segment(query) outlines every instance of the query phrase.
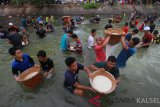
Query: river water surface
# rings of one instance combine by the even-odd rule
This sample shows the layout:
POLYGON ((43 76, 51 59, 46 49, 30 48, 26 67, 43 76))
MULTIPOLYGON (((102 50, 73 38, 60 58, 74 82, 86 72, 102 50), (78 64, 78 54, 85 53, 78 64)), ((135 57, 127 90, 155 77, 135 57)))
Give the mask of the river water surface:
MULTIPOLYGON (((89 65, 94 63, 94 59, 90 55, 87 49, 87 39, 90 34, 90 30, 93 28, 97 28, 97 35, 103 36, 103 29, 105 25, 108 21, 107 17, 104 16, 99 24, 90 24, 88 20, 86 20, 80 25, 76 25, 79 27, 73 32, 78 35, 82 42, 84 51, 82 55, 78 55, 74 53, 69 52, 65 53, 61 52, 59 48, 60 40, 62 34, 62 28, 61 24, 60 17, 57 18, 55 25, 56 32, 48 34, 44 39, 39 39, 34 33, 32 28, 29 28, 31 43, 23 49, 23 53, 28 53, 35 61, 38 65, 38 63, 36 55, 38 50, 42 49, 46 51, 48 56, 54 60, 55 66, 55 75, 49 80, 45 80, 41 86, 34 90, 29 90, 22 87, 15 81, 12 75, 11 66, 11 62, 13 61, 13 57, 8 54, 8 49, 12 46, 6 42, 8 40, 0 40, 0 107, 94 107, 96 106, 90 103, 89 104, 89 100, 96 95, 98 95, 91 92, 86 91, 84 98, 77 97, 79 96, 72 95, 63 88, 64 74, 66 68, 64 61, 67 56, 72 56, 76 57, 77 61, 85 65, 89 65)), ((121 81, 117 89, 112 93, 108 95, 103 96, 102 98, 98 100, 101 104, 101 107, 160 107, 160 49, 160 45, 154 44, 154 43, 147 49, 138 49, 138 52, 128 60, 126 68, 120 69, 121 81), (138 98, 159 98, 159 103, 155 103, 147 104, 143 103, 141 104, 134 102, 133 99, 135 100, 138 98), (128 102, 120 101, 115 101, 116 97, 118 99, 122 99, 126 98, 133 101, 128 102)), ((5 17, 0 17, 0 25, 5 25, 6 28, 9 22, 11 22, 14 24, 19 26, 19 18, 15 18, 9 19, 5 17)), ((79 75, 79 79, 82 84, 86 85, 90 85, 89 81, 85 72, 81 71, 79 75)), ((119 45, 116 50, 114 54, 117 56, 121 49, 121 45, 119 45)), ((113 26, 121 26, 124 24, 124 20, 121 24, 113 24, 113 26)), ((142 37, 142 33, 140 33, 140 38, 142 37)))

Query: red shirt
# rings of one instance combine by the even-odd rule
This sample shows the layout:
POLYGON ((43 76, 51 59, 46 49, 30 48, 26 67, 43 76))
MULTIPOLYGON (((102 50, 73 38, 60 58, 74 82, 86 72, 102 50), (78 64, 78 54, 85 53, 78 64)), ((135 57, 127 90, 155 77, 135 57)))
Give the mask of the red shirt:
POLYGON ((126 33, 128 33, 129 29, 129 27, 127 26, 125 26, 121 29, 126 33))
POLYGON ((153 35, 149 33, 150 34, 145 34, 143 37, 143 43, 150 43, 152 41, 153 37, 153 35))
POLYGON ((106 61, 106 55, 103 47, 98 45, 95 45, 94 49, 96 56, 96 62, 101 62, 106 61))
POLYGON ((80 40, 78 39, 76 42, 76 51, 78 52, 82 52, 82 45, 80 40))
POLYGON ((136 27, 138 25, 139 21, 137 19, 135 22, 136 27))

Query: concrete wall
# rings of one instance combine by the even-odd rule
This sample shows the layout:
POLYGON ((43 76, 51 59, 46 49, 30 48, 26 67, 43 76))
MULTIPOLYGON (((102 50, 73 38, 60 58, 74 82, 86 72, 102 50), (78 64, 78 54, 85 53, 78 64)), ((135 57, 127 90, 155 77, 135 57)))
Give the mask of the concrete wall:
POLYGON ((86 10, 81 7, 77 5, 71 6, 73 5, 68 5, 64 6, 60 5, 54 5, 46 6, 48 5, 42 6, 37 6, 29 5, 27 6, 1 6, 0 9, 0 16, 7 16, 11 15, 14 16, 18 14, 32 15, 32 14, 36 13, 38 15, 48 15, 52 14, 61 15, 66 15, 83 14, 93 14, 91 13, 100 14, 117 14, 123 12, 121 11, 126 11, 124 12, 129 13, 133 11, 134 10, 136 10, 142 13, 149 13, 158 12, 159 14, 160 10, 159 7, 151 6, 135 6, 134 8, 130 5, 120 6, 120 5, 115 7, 115 6, 113 7, 106 5, 101 6, 99 9, 96 9, 86 10))

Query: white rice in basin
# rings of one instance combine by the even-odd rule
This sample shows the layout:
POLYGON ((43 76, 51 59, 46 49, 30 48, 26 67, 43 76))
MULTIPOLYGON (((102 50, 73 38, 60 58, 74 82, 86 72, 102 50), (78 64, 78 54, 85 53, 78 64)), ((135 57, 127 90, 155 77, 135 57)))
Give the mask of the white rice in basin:
POLYGON ((117 33, 112 33, 112 35, 120 35, 117 33))
POLYGON ((93 80, 93 88, 98 91, 102 93, 104 93, 110 91, 112 87, 112 81, 108 78, 106 76, 98 75, 100 76, 96 76, 93 80))
POLYGON ((37 72, 33 72, 29 74, 24 78, 24 82, 26 80, 28 80, 37 75, 39 73, 37 72))

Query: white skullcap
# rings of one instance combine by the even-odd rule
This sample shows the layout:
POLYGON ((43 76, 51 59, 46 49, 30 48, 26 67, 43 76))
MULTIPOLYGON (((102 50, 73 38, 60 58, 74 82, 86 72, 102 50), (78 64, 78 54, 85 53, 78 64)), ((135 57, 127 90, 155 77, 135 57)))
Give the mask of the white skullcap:
POLYGON ((9 26, 12 26, 13 24, 14 23, 9 23, 9 26))
POLYGON ((147 25, 145 28, 144 26, 144 31, 149 31, 150 29, 149 25, 148 27, 147 25))

